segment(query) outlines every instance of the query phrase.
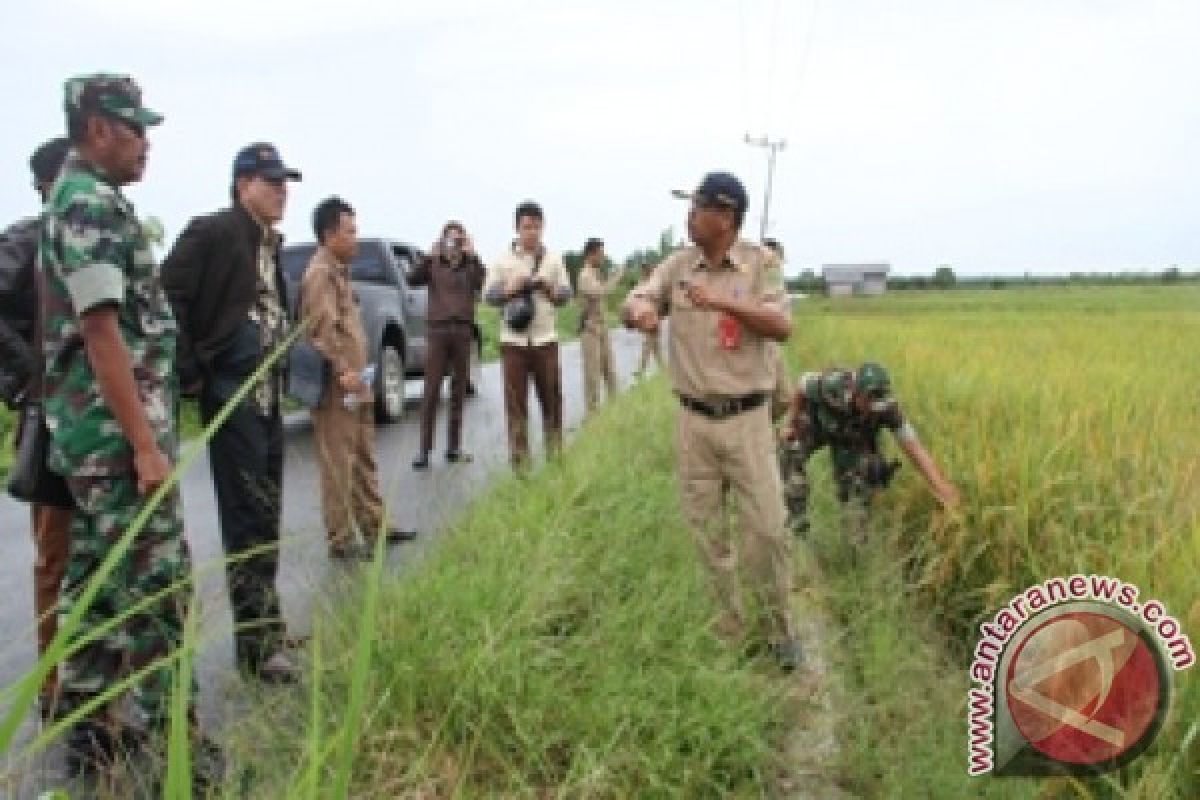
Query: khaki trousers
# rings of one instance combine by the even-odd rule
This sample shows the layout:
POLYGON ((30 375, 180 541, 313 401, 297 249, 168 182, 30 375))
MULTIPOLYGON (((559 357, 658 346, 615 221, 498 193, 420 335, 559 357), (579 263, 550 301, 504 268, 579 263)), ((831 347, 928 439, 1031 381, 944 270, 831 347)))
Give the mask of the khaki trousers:
POLYGON ((372 402, 362 400, 355 410, 346 409, 343 402, 343 391, 331 386, 319 408, 311 411, 321 479, 321 495, 323 519, 330 547, 344 547, 356 540, 355 531, 360 531, 365 542, 373 543, 378 536, 383 518, 383 504, 379 493, 377 469, 374 453, 374 430, 372 402))
POLYGON ((607 395, 610 399, 618 392, 612 347, 608 330, 603 327, 594 328, 590 326, 581 331, 580 336, 584 382, 584 389, 586 409, 588 413, 594 411, 599 401, 601 380, 606 385, 607 395))
MULTIPOLYGON (((49 505, 33 504, 31 508, 33 538, 35 547, 34 578, 34 608, 37 621, 37 639, 39 656, 45 652, 57 632, 58 603, 69 551, 69 530, 73 511, 49 505)), ((56 669, 50 669, 42 688, 43 695, 50 695, 56 685, 56 669)))
POLYGON ((660 371, 663 367, 663 361, 661 353, 660 339, 660 335, 657 331, 653 333, 643 333, 643 338, 642 345, 637 372, 639 375, 645 372, 649 365, 651 355, 660 371))
POLYGON ((773 433, 766 406, 718 420, 681 408, 678 420, 678 459, 682 508, 710 578, 721 616, 716 628, 723 633, 739 635, 744 632, 745 614, 738 578, 739 556, 745 563, 756 604, 767 616, 769 639, 776 642, 796 636, 791 614, 792 568, 773 433), (728 500, 733 500, 734 530, 730 530, 728 500))

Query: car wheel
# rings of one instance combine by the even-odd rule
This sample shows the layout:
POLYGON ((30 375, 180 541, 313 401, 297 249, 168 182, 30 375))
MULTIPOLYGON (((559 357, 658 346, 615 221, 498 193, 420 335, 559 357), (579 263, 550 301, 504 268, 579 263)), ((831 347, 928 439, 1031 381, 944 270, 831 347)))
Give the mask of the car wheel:
POLYGON ((405 405, 405 364, 402 352, 393 344, 386 343, 381 347, 379 368, 377 372, 374 390, 376 398, 376 421, 384 423, 392 423, 397 421, 403 416, 405 405))

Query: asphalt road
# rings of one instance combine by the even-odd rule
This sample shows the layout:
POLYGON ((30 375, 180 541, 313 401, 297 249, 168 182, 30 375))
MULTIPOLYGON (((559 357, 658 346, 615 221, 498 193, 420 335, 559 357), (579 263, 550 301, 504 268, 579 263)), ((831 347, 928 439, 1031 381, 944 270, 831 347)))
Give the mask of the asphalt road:
MULTIPOLYGON (((509 468, 499 364, 485 364, 477 396, 467 399, 462 446, 475 457, 471 464, 448 465, 444 460, 445 410, 440 410, 430 471, 418 473, 411 469, 419 434, 420 381, 409 381, 406 416, 397 424, 376 428, 381 487, 395 525, 419 530, 418 541, 391 548, 390 565, 398 570, 414 561, 427 543, 487 484, 496 471, 509 468)), ((280 584, 285 614, 291 633, 306 634, 316 605, 338 595, 326 589, 347 573, 344 566, 328 560, 321 521, 318 470, 307 414, 289 416, 286 448, 280 584)), ((202 453, 183 478, 186 530, 198 576, 202 645, 197 664, 201 717, 207 728, 218 729, 227 714, 232 685, 238 681, 233 665, 230 615, 221 563, 223 555, 208 461, 202 453)), ((8 599, 0 609, 0 685, 7 686, 25 673, 35 661, 31 566, 33 557, 28 508, 4 495, 0 504, 0 582, 8 599)), ((568 433, 580 423, 584 410, 580 348, 576 342, 562 346, 564 421, 568 433)), ((52 754, 30 769, 21 767, 22 778, 13 783, 0 779, 0 797, 33 797, 54 767, 52 754)), ((621 385, 627 385, 640 353, 640 334, 616 328, 611 336, 621 385)), ((540 457, 540 416, 531 390, 530 409, 533 450, 540 457)), ((30 715, 22 737, 27 742, 36 724, 30 715)))

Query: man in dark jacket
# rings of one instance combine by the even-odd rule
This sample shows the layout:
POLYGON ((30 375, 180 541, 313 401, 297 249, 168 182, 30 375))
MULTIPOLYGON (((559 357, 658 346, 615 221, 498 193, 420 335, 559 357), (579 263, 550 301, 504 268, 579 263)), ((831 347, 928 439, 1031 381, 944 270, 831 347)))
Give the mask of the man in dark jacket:
MULTIPOLYGON (((281 237, 272 227, 283 218, 288 181, 301 179, 300 173, 285 166, 275 146, 257 142, 240 150, 233 164, 232 207, 191 220, 162 265, 162 279, 179 324, 179 372, 184 394, 198 397, 202 419, 206 425, 287 337, 288 321, 279 253, 281 237)), ((209 443, 210 464, 216 492, 233 617, 236 658, 241 669, 269 683, 294 682, 299 676, 298 666, 284 648, 284 625, 277 586, 282 493, 283 437, 281 409, 284 358, 278 358, 233 411, 209 443)))
MULTIPOLYGON (((0 234, 0 392, 0 399, 11 409, 21 409, 40 381, 33 380, 39 361, 37 350, 40 345, 34 341, 39 300, 36 285, 36 266, 41 220, 40 215, 20 220, 0 234)), ((34 575, 34 607, 37 620, 38 653, 43 653, 57 632, 57 606, 68 553, 68 532, 71 516, 70 508, 44 503, 34 503, 31 508, 35 552, 34 575)), ((64 136, 42 143, 33 153, 30 162, 34 185, 43 204, 64 163, 70 144, 64 136)), ((44 712, 52 708, 56 674, 52 669, 42 687, 41 706, 44 712)))
POLYGON ((416 286, 428 286, 428 349, 421 417, 420 450, 412 467, 419 470, 428 468, 441 385, 446 373, 451 375, 451 391, 447 425, 446 460, 451 463, 470 460, 470 456, 461 449, 462 412, 469 381, 470 352, 474 344, 475 303, 487 274, 463 225, 452 220, 443 227, 441 239, 432 246, 430 252, 408 273, 409 284, 416 286))

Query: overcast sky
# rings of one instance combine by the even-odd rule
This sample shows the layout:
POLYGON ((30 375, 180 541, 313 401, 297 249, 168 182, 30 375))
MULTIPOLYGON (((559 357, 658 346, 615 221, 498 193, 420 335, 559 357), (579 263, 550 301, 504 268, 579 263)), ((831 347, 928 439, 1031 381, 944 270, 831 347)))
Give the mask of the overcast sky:
POLYGON ((667 225, 682 234, 685 208, 668 190, 694 185, 708 169, 738 173, 752 195, 745 235, 758 238, 766 175, 766 151, 743 143, 746 132, 787 140, 777 162, 769 231, 786 245, 790 272, 831 263, 886 260, 901 272, 928 272, 945 263, 964 273, 1200 268, 1200 2, 1077 0, 661 0, 584 2, 446 2, 191 0, 60 0, 7 6, 2 93, 0 220, 34 211, 26 161, 34 145, 62 130, 61 83, 70 73, 127 70, 143 85, 147 105, 167 115, 155 132, 145 181, 129 190, 141 213, 162 217, 171 240, 188 217, 227 203, 232 155, 245 142, 269 139, 305 176, 291 195, 283 229, 292 241, 310 238, 310 210, 322 197, 338 192, 357 208, 362 231, 427 244, 447 218, 463 218, 486 257, 506 246, 516 203, 537 198, 547 211, 547 242, 557 249, 578 249, 587 236, 602 236, 615 257, 653 242, 667 225))

